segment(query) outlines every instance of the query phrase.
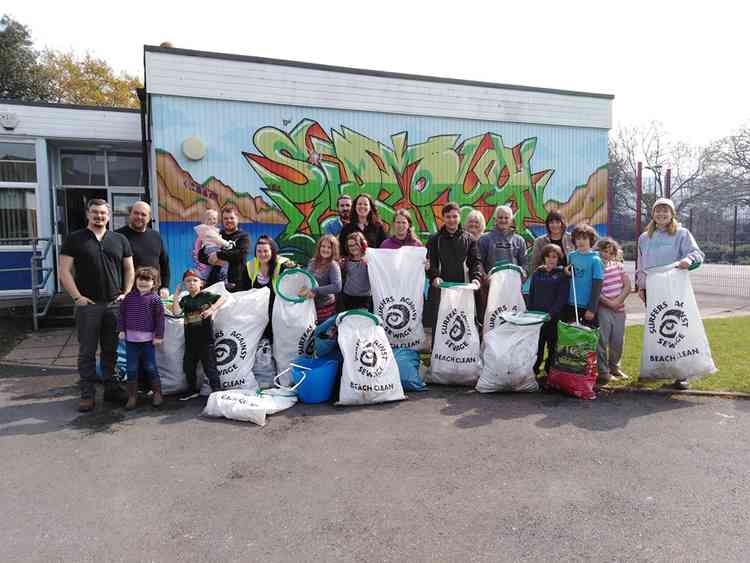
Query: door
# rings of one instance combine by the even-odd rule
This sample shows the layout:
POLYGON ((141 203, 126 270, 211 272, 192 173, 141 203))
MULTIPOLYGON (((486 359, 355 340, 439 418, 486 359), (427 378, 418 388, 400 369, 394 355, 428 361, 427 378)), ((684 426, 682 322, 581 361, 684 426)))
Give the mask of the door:
POLYGON ((58 211, 63 213, 58 214, 59 223, 58 226, 59 233, 64 237, 74 231, 85 228, 87 224, 87 202, 91 199, 107 199, 107 188, 67 188, 58 191, 58 211))

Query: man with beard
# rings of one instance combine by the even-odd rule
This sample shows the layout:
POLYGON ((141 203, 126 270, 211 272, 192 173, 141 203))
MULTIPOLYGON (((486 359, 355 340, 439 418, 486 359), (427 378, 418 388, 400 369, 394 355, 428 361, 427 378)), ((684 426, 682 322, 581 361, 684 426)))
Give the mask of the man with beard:
POLYGON ((87 202, 87 227, 72 233, 65 239, 60 252, 60 280, 67 293, 73 298, 76 308, 77 335, 79 344, 78 363, 81 397, 78 409, 82 413, 92 411, 95 405, 95 384, 98 380, 96 369, 96 350, 101 345, 101 362, 105 401, 125 402, 126 395, 113 379, 117 345, 117 322, 119 311, 119 303, 132 288, 134 280, 132 252, 129 242, 123 235, 107 230, 110 217, 109 203, 101 199, 92 199, 87 202))
POLYGON ((139 200, 131 208, 127 225, 115 231, 126 237, 130 243, 133 253, 134 268, 148 266, 156 269, 160 272, 161 286, 159 290, 159 296, 166 299, 169 295, 169 286, 170 278, 169 259, 162 240, 158 231, 148 228, 151 217, 151 208, 149 204, 139 200))
POLYGON ((338 217, 334 220, 327 223, 325 227, 325 233, 338 237, 344 225, 349 223, 351 215, 352 203, 353 201, 351 196, 344 194, 337 199, 337 203, 338 217))
MULTIPOLYGON (((239 228, 238 215, 236 209, 232 207, 224 207, 221 212, 222 223, 223 227, 220 231, 221 236, 227 243, 223 249, 207 254, 203 247, 198 254, 198 260, 202 263, 214 266, 221 266, 226 263, 228 267, 226 283, 227 290, 231 292, 239 290, 239 285, 245 265, 246 257, 250 248, 250 238, 247 232, 239 228)), ((206 287, 219 281, 220 268, 214 268, 206 281, 206 287)))

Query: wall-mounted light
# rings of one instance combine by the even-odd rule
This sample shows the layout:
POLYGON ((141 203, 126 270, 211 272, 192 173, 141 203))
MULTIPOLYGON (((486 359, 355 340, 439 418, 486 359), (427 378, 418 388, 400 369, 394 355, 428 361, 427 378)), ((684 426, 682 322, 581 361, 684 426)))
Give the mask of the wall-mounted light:
POLYGON ((206 154, 206 144, 196 136, 191 136, 183 141, 181 148, 184 155, 190 160, 197 161, 203 159, 206 154))

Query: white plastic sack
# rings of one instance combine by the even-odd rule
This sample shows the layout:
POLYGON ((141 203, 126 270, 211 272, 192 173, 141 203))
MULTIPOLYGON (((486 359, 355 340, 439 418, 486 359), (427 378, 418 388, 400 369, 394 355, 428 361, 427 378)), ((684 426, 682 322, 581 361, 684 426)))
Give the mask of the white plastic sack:
POLYGON ((640 374, 640 379, 687 379, 700 377, 716 372, 716 369, 692 287, 688 270, 676 269, 676 263, 666 266, 649 269, 646 273, 646 291, 647 301, 640 374))
POLYGON ((440 301, 429 372, 426 379, 427 383, 474 386, 479 378, 481 367, 479 335, 475 323, 475 305, 474 286, 470 284, 462 284, 451 287, 446 284, 441 288, 440 301))
POLYGON ((188 390, 188 384, 183 369, 183 361, 185 345, 184 328, 184 318, 165 315, 165 329, 163 341, 160 346, 155 347, 156 364, 160 377, 162 393, 168 395, 182 393, 188 390))
POLYGON ((338 321, 338 343, 344 358, 338 405, 359 405, 401 400, 405 398, 400 378, 400 372, 385 332, 375 315, 356 311, 339 314, 338 321))
POLYGON ((259 393, 254 391, 239 389, 214 392, 210 394, 202 414, 211 417, 221 417, 234 420, 252 422, 263 427, 266 422, 266 416, 292 407, 297 401, 297 397, 277 390, 270 390, 259 393))
MULTIPOLYGON (((268 303, 271 296, 268 288, 254 289, 229 294, 224 288, 223 282, 210 287, 206 290, 225 296, 225 302, 215 315, 213 324, 215 342, 216 364, 222 389, 240 389, 255 390, 258 386, 253 373, 253 365, 258 344, 268 321, 268 303)), ((207 382, 200 393, 206 394, 207 382)))
POLYGON ((543 323, 549 319, 548 315, 537 313, 523 313, 517 314, 501 313, 498 320, 502 322, 484 336, 483 368, 475 389, 482 393, 505 391, 533 392, 539 390, 533 370, 533 366, 537 358, 539 335, 543 323))
MULTIPOLYGON (((317 286, 315 279, 307 272, 301 269, 295 268, 283 271, 279 278, 272 314, 273 346, 273 355, 275 359, 278 373, 283 373, 297 356, 312 356, 314 351, 314 342, 313 335, 316 324, 316 311, 313 299, 303 299, 298 297, 298 290, 304 287, 309 288, 317 286)), ((290 372, 286 372, 279 382, 286 387, 290 384, 290 372)))
POLYGON ((373 311, 380 319, 392 347, 418 349, 422 347, 425 337, 422 322, 422 313, 424 305, 424 293, 426 248, 422 247, 403 247, 399 249, 367 249, 368 270, 373 300, 373 311))
POLYGON ((522 292, 522 269, 516 265, 508 263, 497 266, 491 270, 490 284, 484 320, 483 331, 483 336, 500 324, 500 315, 505 312, 514 313, 521 313, 526 311, 526 307, 522 292))

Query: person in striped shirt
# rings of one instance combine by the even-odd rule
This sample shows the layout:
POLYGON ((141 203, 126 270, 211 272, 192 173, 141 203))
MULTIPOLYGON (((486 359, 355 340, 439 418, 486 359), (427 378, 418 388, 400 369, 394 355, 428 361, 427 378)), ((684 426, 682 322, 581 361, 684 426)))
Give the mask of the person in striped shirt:
POLYGON ((631 291, 630 279, 623 269, 621 246, 614 240, 608 236, 597 241, 596 248, 604 264, 604 275, 597 314, 597 318, 600 332, 597 351, 598 377, 601 382, 607 382, 613 379, 628 379, 627 375, 619 368, 619 362, 622 357, 626 316, 624 303, 631 291))
POLYGON ((163 341, 165 328, 164 308, 157 292, 160 285, 159 271, 155 268, 146 266, 138 268, 135 274, 135 283, 133 288, 120 303, 120 314, 118 320, 119 339, 125 340, 127 369, 127 385, 128 399, 125 409, 130 410, 136 408, 139 366, 151 381, 153 393, 153 407, 159 407, 162 403, 161 385, 155 357, 155 346, 159 346, 163 341))

